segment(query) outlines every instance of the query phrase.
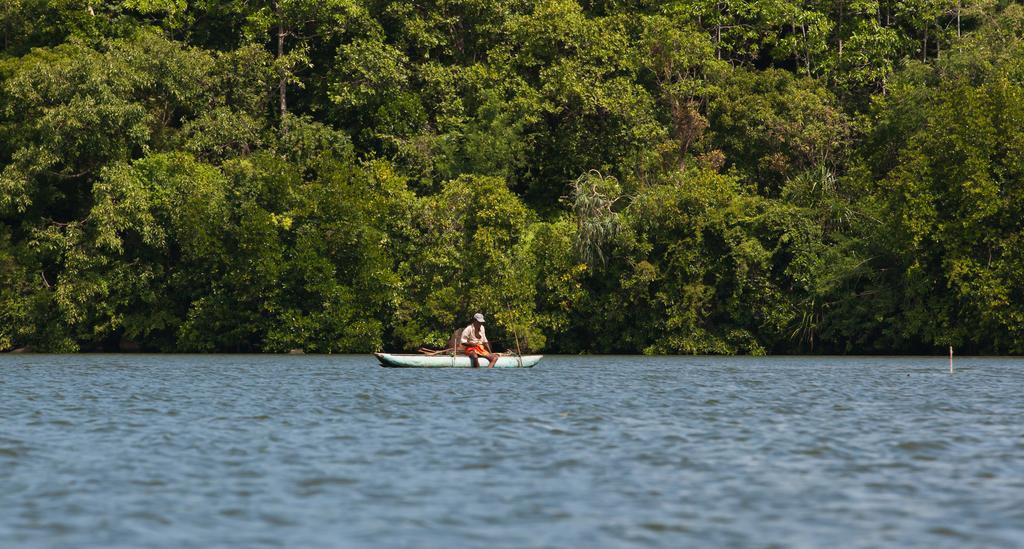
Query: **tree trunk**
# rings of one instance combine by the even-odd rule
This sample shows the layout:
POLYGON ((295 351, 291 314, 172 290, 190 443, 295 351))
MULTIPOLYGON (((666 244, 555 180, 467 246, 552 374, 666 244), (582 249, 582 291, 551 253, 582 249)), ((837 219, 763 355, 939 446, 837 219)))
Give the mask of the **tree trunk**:
POLYGON ((717 2, 716 5, 717 13, 716 42, 716 48, 717 58, 721 61, 721 30, 722 26, 721 22, 722 16, 721 6, 721 2, 717 2))
POLYGON ((957 37, 960 38, 961 36, 961 2, 958 0, 956 6, 957 33, 957 37))
POLYGON ((811 54, 809 48, 809 44, 808 40, 807 35, 806 23, 801 23, 801 28, 803 36, 804 41, 805 57, 806 69, 809 77, 811 75, 812 71, 811 54))
MULTIPOLYGON (((793 49, 793 59, 795 68, 798 69, 799 67, 799 61, 800 55, 799 48, 795 47, 793 49)), ((791 33, 795 36, 797 33, 796 24, 795 22, 791 22, 791 33)))
POLYGON ((845 3, 840 2, 839 7, 839 14, 837 26, 838 48, 838 57, 841 65, 842 58, 842 54, 843 42, 842 38, 843 34, 843 24, 845 12, 845 3))
POLYGON ((287 72, 285 67, 281 63, 284 53, 285 39, 287 34, 280 2, 277 7, 278 22, 277 31, 277 59, 279 63, 279 108, 282 122, 287 113, 287 72))

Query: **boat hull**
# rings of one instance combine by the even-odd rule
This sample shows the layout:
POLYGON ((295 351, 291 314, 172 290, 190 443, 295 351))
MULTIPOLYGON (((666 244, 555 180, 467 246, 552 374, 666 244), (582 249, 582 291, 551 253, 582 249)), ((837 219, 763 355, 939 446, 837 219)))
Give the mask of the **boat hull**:
MULTIPOLYGON (((468 355, 437 355, 433 356, 418 354, 404 354, 374 353, 383 367, 410 368, 472 368, 468 355)), ((524 356, 501 356, 495 365, 496 368, 533 368, 541 359, 543 355, 526 355, 524 356)), ((478 361, 481 367, 486 367, 489 362, 481 357, 478 361)))

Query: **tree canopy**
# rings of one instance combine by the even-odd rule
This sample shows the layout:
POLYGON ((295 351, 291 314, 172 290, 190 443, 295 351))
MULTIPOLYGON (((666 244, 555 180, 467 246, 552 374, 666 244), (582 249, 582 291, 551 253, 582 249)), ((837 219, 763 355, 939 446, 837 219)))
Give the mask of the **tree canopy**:
POLYGON ((8 0, 0 15, 0 349, 79 350, 368 352, 439 345, 476 310, 487 312, 498 346, 559 352, 686 353, 928 353, 951 344, 968 353, 1024 353, 1024 6, 1004 0, 679 0, 663 1, 403 0, 8 0))

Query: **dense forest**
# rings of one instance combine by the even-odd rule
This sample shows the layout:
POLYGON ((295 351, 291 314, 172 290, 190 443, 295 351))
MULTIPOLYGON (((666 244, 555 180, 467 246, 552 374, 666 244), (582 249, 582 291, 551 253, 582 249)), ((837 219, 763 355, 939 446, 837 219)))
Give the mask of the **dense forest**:
POLYGON ((451 331, 482 310, 499 346, 569 353, 935 353, 949 345, 976 353, 1024 353, 1024 8, 1006 0, 394 0, 4 0, 0 19, 0 350, 288 351, 351 352, 443 345, 451 331))

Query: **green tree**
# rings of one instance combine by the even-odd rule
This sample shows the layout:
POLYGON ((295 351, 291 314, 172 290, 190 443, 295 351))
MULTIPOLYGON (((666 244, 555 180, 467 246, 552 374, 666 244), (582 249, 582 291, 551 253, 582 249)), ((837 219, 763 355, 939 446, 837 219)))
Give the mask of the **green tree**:
POLYGON ((534 268, 526 237, 533 215, 507 188, 503 181, 492 177, 464 176, 445 184, 440 193, 422 201, 413 218, 418 226, 410 258, 401 263, 399 273, 406 286, 404 301, 401 305, 402 317, 396 319, 395 336, 401 346, 411 348, 424 344, 443 345, 456 327, 464 323, 476 311, 486 311, 493 319, 497 330, 491 337, 509 348, 514 337, 521 337, 536 349, 543 346, 544 338, 535 328, 535 286, 532 282, 534 268))

